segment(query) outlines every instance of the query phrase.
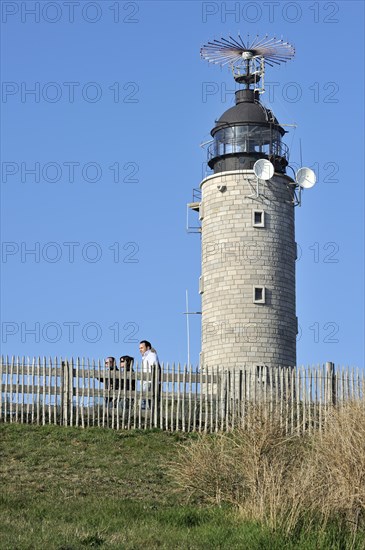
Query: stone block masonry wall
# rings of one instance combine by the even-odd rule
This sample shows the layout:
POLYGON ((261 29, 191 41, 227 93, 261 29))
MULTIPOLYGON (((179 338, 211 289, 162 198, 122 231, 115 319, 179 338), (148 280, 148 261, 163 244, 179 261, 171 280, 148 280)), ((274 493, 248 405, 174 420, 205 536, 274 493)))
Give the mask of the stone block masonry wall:
POLYGON ((270 181, 260 181, 258 197, 256 191, 256 178, 251 170, 216 173, 202 181, 202 274, 200 287, 202 300, 202 365, 215 366, 223 365, 230 368, 254 367, 258 365, 277 366, 292 366, 296 364, 296 345, 297 323, 295 307, 295 270, 296 250, 294 220, 293 190, 289 183, 292 179, 276 173, 270 181))

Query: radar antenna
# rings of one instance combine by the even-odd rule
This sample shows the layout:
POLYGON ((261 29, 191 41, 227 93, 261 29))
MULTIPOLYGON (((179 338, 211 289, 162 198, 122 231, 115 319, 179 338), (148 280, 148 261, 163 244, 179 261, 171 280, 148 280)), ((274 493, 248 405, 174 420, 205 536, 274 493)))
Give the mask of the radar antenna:
POLYGON ((293 58, 295 54, 295 50, 293 46, 281 39, 265 37, 260 39, 258 35, 250 42, 249 35, 245 43, 239 34, 237 40, 229 35, 229 39, 221 38, 220 40, 216 39, 208 43, 201 48, 201 57, 209 62, 223 66, 229 65, 237 83, 245 84, 248 89, 252 84, 255 90, 260 93, 264 93, 264 81, 265 65, 272 66, 287 62, 293 58), (257 85, 261 80, 261 86, 257 85))

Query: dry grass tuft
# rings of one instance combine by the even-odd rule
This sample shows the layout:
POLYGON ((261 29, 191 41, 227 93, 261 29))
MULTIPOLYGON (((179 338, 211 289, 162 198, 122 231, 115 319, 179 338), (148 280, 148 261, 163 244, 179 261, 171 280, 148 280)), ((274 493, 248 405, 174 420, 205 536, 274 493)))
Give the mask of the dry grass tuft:
POLYGON ((211 504, 229 503, 235 505, 245 519, 258 520, 274 528, 289 522, 295 522, 298 510, 293 504, 293 494, 287 489, 292 486, 303 461, 304 439, 286 435, 279 418, 274 421, 268 419, 262 411, 256 410, 251 413, 249 430, 238 429, 230 434, 221 434, 214 436, 202 436, 185 446, 181 446, 177 461, 170 465, 170 471, 179 489, 189 498, 195 498, 211 504))
POLYGON ((315 513, 320 513, 324 525, 335 519, 340 519, 355 532, 360 529, 365 529, 365 409, 364 404, 357 402, 347 403, 343 408, 330 411, 324 432, 314 437, 308 467, 308 478, 306 491, 307 497, 307 506, 315 513))
POLYGON ((351 528, 355 532, 365 526, 365 407, 360 404, 352 403, 329 414, 325 431, 304 437, 286 435, 284 430, 285 422, 266 418, 264 413, 254 410, 247 430, 239 429, 230 434, 221 434, 214 436, 201 436, 196 440, 180 447, 178 458, 170 467, 169 471, 177 486, 189 499, 196 499, 213 504, 231 503, 237 507, 244 518, 258 521, 274 529, 279 528, 289 533, 305 522, 308 526, 312 520, 324 528, 330 522, 334 521, 351 528))

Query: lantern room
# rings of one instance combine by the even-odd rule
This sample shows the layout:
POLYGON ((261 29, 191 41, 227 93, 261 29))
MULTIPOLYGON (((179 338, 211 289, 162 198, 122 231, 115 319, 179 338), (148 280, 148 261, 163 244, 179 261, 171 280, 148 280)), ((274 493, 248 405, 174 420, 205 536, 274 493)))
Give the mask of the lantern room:
POLYGON ((215 173, 240 169, 251 170, 255 162, 262 158, 270 160, 273 164, 276 172, 284 173, 288 162, 288 148, 282 141, 285 132, 270 109, 261 104, 258 91, 247 88, 236 91, 235 96, 235 105, 226 111, 218 120, 211 133, 213 140, 208 149, 208 165, 215 173))

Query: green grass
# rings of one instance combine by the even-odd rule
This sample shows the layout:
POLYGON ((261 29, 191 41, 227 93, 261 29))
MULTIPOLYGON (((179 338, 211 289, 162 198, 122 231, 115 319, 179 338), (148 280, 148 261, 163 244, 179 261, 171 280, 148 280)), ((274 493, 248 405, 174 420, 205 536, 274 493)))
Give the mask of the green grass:
POLYGON ((0 507, 0 549, 47 549, 69 550, 89 548, 116 548, 120 549, 163 548, 204 549, 208 548, 290 550, 341 549, 341 535, 334 530, 320 536, 315 533, 309 538, 299 533, 295 540, 288 540, 279 533, 273 533, 254 523, 243 522, 235 510, 228 507, 203 507, 196 503, 188 505, 182 502, 166 472, 165 464, 176 455, 176 443, 194 437, 155 431, 137 431, 127 432, 93 428, 86 429, 49 426, 40 427, 13 424, 0 426, 0 468, 1 484, 0 507))

